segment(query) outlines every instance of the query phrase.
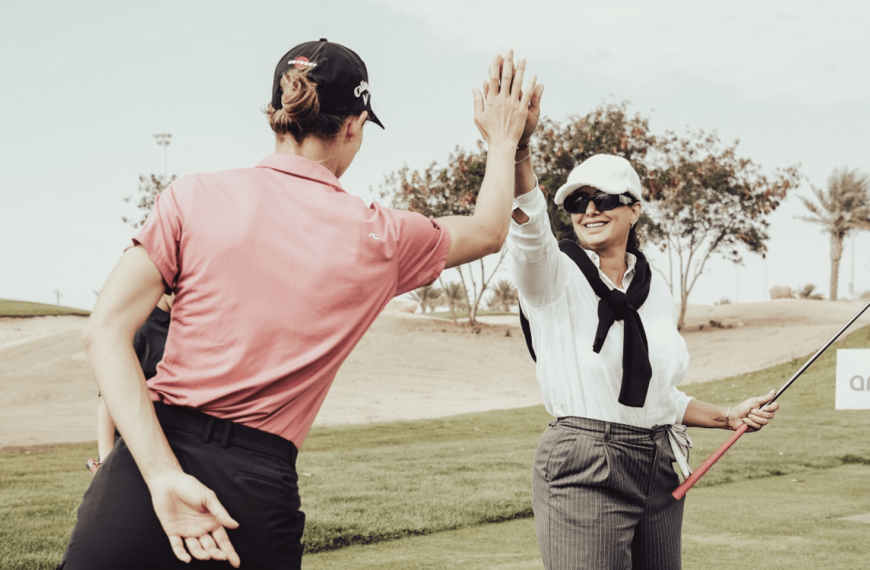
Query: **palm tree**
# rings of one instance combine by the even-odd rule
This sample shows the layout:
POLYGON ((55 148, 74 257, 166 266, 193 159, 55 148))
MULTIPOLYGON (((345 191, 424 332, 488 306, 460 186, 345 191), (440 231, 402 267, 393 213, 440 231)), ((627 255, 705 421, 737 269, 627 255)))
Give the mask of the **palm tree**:
POLYGON ((515 286, 507 279, 501 279, 492 289, 492 294, 489 299, 488 303, 491 308, 499 309, 505 312, 509 312, 511 307, 518 303, 518 292, 515 286))
POLYGON ((457 321, 456 309, 460 309, 467 308, 468 304, 468 296, 465 288, 460 282, 450 282, 446 284, 442 282, 443 300, 448 306, 452 314, 454 325, 457 321))
POLYGON ((839 265, 843 250, 843 241, 850 232, 863 229, 870 229, 870 180, 866 174, 860 173, 856 170, 850 171, 845 167, 839 170, 835 169, 827 181, 827 192, 812 186, 812 191, 818 201, 818 205, 805 197, 799 197, 812 215, 799 217, 799 219, 822 225, 824 230, 831 235, 831 285, 830 300, 837 300, 839 265))
POLYGON ((430 284, 421 287, 412 292, 410 296, 421 308, 421 312, 425 314, 428 309, 434 311, 442 297, 442 290, 430 284))

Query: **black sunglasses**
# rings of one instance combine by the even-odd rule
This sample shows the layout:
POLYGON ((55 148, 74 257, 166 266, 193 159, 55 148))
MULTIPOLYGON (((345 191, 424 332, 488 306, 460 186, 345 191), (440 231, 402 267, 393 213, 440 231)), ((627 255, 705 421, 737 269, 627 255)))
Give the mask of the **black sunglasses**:
POLYGON ((597 210, 602 211, 608 211, 622 205, 632 205, 636 200, 632 197, 625 194, 616 195, 599 192, 592 196, 580 191, 576 191, 564 199, 563 206, 566 211, 573 214, 586 213, 590 201, 594 203, 597 210))

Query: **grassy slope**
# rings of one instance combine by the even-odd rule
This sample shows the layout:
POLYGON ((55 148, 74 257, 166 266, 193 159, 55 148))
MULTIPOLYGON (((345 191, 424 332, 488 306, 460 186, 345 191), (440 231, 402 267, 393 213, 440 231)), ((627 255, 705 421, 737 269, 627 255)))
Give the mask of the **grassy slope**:
MULTIPOLYGON (((465 415, 433 420, 319 428, 313 430, 299 459, 300 487, 309 522, 305 538, 307 551, 314 552, 414 535, 422 535, 530 516, 530 466, 536 443, 550 418, 538 407, 465 415)), ((870 326, 832 348, 782 398, 783 409, 773 427, 745 437, 702 479, 693 495, 707 488, 757 479, 769 480, 776 484, 847 464, 870 465, 870 448, 865 441, 870 429, 870 412, 834 410, 835 348, 870 347, 870 326)), ((19 449, 0 452, 0 560, 5 568, 50 568, 59 559, 63 544, 74 521, 74 511, 90 477, 80 464, 96 452, 94 444, 59 445, 43 453, 24 453, 19 449), (34 560, 32 564, 6 564, 7 560, 34 560)), ((804 360, 800 360, 759 372, 686 388, 691 395, 713 402, 732 403, 781 385, 804 360)), ((696 444, 691 461, 696 466, 726 438, 721 430, 691 430, 696 444)), ((710 533, 726 536, 746 511, 734 508, 701 517, 711 519, 710 533)), ((766 510, 777 506, 762 495, 746 509, 766 510)), ((693 532, 687 519, 686 535, 693 532)))
POLYGON ((86 316, 90 314, 90 311, 61 306, 52 305, 22 301, 0 299, 0 317, 9 316, 19 317, 42 316, 67 315, 79 315, 86 316))

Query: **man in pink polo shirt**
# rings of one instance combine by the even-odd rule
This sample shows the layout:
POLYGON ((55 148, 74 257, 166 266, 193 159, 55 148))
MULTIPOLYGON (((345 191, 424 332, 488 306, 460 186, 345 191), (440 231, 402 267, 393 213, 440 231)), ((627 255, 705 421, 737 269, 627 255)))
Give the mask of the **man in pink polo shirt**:
POLYGON ((299 45, 282 57, 276 69, 268 120, 276 135, 276 151, 253 168, 186 176, 173 183, 158 199, 149 218, 108 279, 84 333, 88 356, 106 404, 122 436, 86 493, 60 569, 183 567, 192 560, 212 560, 210 567, 283 568, 300 568, 304 520, 296 483, 295 458, 342 362, 392 297, 434 281, 442 270, 499 251, 507 234, 511 209, 517 143, 531 114, 537 115, 541 91, 533 79, 523 91, 524 60, 514 68, 511 54, 492 62, 486 96, 475 90, 475 122, 489 146, 487 169, 473 216, 432 219, 371 204, 347 194, 338 181, 359 150, 366 120, 382 126, 374 113, 365 65, 354 51, 322 39, 299 45), (132 335, 165 290, 177 293, 164 357, 147 386, 132 348, 132 335))

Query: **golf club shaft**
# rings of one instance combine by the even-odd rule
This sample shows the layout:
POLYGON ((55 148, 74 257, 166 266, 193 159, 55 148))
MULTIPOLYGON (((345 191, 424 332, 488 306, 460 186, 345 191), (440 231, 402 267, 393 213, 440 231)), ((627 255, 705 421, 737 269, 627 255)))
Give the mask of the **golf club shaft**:
POLYGON ((796 379, 823 353, 870 307, 870 302, 869 302, 860 310, 818 351, 812 357, 777 391, 775 395, 766 405, 772 403, 777 400, 780 395, 793 384, 796 379))
MULTIPOLYGON (((682 499, 688 491, 747 430, 748 426, 745 423, 727 440, 688 477, 671 495, 677 500, 682 499)), ((862 309, 819 350, 776 392, 773 398, 763 405, 772 403, 787 389, 791 386, 798 377, 823 353, 870 307, 869 301, 862 309)))

